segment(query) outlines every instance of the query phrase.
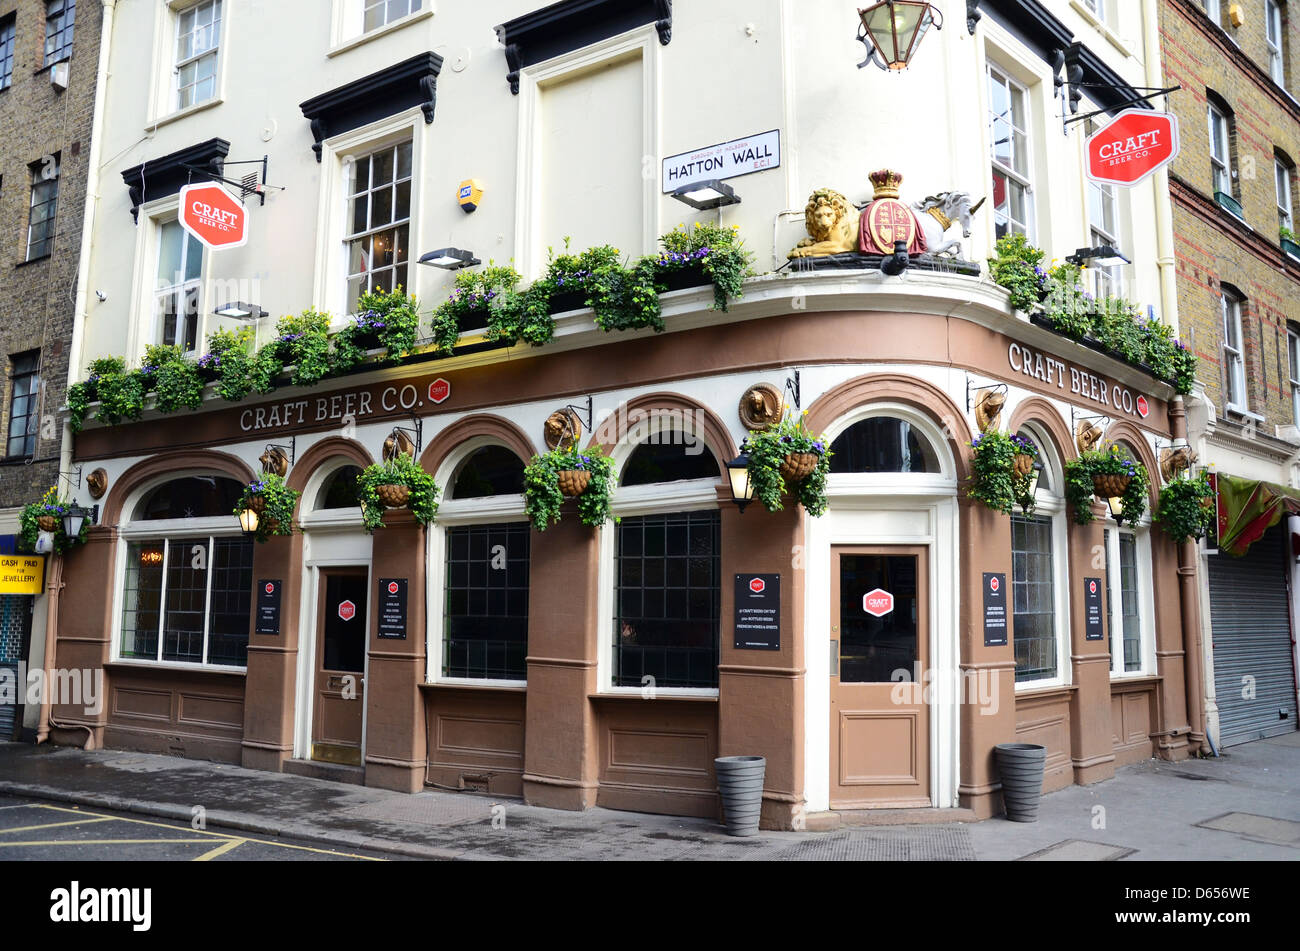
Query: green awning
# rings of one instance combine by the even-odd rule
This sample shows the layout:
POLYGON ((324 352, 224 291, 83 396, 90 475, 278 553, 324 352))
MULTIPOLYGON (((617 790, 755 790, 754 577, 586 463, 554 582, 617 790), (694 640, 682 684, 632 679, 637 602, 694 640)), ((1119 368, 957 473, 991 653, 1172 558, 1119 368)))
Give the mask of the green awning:
POLYGON ((1277 484, 1242 478, 1219 473, 1213 476, 1218 492, 1217 525, 1220 551, 1240 557, 1270 528, 1276 525, 1284 514, 1300 515, 1300 489, 1277 484))

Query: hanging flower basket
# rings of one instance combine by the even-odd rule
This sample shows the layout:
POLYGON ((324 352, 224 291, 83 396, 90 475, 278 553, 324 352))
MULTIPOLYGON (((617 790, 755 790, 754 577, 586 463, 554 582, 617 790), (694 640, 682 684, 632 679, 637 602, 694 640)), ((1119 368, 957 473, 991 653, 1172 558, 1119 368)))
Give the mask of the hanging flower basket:
POLYGON ((402 508, 408 505, 410 494, 410 486, 398 484, 382 484, 375 487, 375 491, 381 504, 386 508, 402 508))
POLYGON ((592 474, 590 470, 565 469, 557 471, 557 483, 562 495, 571 498, 580 496, 587 490, 592 474))
POLYGON ((1023 453, 1017 453, 1014 458, 1013 467, 1013 472, 1015 476, 1022 478, 1027 477, 1032 473, 1035 460, 1033 455, 1023 453))
POLYGON ((1103 500, 1123 496, 1127 490, 1132 479, 1131 475, 1115 474, 1093 474, 1094 495, 1103 500))
POLYGON ((264 513, 266 505, 266 499, 261 493, 256 494, 250 494, 248 501, 248 507, 260 516, 264 513))
POLYGON ((59 526, 59 519, 54 516, 43 515, 38 517, 37 521, 39 529, 44 532, 54 532, 58 530, 59 526))
POLYGON ((797 483, 808 477, 818 466, 821 456, 815 453, 792 453, 785 456, 779 467, 779 472, 787 484, 797 483))
POLYGON ((232 513, 237 517, 246 509, 250 509, 258 514, 258 525, 254 535, 259 544, 274 535, 288 536, 293 534, 293 521, 300 495, 298 491, 289 487, 284 478, 277 474, 264 472, 254 481, 246 485, 232 513))

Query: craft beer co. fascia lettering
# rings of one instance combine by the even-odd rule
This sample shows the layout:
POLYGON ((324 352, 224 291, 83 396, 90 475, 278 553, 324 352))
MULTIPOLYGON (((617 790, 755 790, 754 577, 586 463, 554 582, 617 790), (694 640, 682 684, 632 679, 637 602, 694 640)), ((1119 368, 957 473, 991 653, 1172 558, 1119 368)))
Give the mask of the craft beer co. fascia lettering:
POLYGON ((343 422, 349 419, 358 422, 377 412, 389 414, 401 411, 411 411, 424 405, 419 388, 412 384, 389 386, 377 394, 367 390, 358 390, 269 404, 243 410, 239 418, 240 429, 245 433, 294 426, 309 426, 332 422, 343 422))
POLYGON ((1013 370, 1048 385, 1108 408, 1142 418, 1149 416, 1149 400, 1116 383, 1112 383, 1100 376, 1069 364, 1049 354, 1038 351, 1017 343, 1010 343, 1008 350, 1009 364, 1013 370))

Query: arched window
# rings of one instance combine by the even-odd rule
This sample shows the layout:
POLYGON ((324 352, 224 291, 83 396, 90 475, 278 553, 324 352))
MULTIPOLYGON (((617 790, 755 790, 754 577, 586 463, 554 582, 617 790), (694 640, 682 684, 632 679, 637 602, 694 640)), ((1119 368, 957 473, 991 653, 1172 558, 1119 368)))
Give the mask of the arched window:
POLYGON ((1064 679, 1064 663, 1067 656, 1068 618, 1066 614, 1068 577, 1063 473, 1053 445, 1037 426, 1024 426, 1017 434, 1038 446, 1040 467, 1032 512, 1016 511, 1011 516, 1012 555, 1012 630, 1016 668, 1015 683, 1040 683, 1064 679))
POLYGON ((439 669, 442 677, 517 682, 526 680, 529 589, 530 528, 523 516, 523 461, 511 450, 495 443, 474 448, 453 470, 448 493, 438 517, 444 525, 442 545, 443 588, 442 639, 439 669), (502 518, 501 496, 519 498, 518 506, 502 518))
POLYGON ((345 465, 338 468, 328 475, 318 491, 315 508, 319 510, 349 509, 358 507, 357 480, 363 470, 356 465, 345 465))
POLYGON ((224 667, 245 667, 251 612, 253 542, 243 537, 233 513, 243 485, 225 476, 197 475, 173 479, 148 491, 134 509, 134 518, 122 528, 125 568, 118 654, 120 658, 224 667))
POLYGON ((612 683, 614 687, 643 687, 647 676, 659 687, 715 688, 718 684, 721 584, 720 555, 720 516, 708 482, 717 482, 721 473, 715 456, 698 436, 678 430, 663 430, 636 447, 622 468, 622 486, 639 488, 637 499, 663 501, 655 513, 620 516, 614 531, 614 613, 612 683), (699 502, 683 506, 684 494, 702 483, 699 502))
MULTIPOLYGON (((1116 526, 1108 518, 1104 533, 1107 630, 1112 676, 1142 674, 1146 668, 1146 657, 1154 621, 1149 612, 1152 596, 1150 576, 1149 517, 1145 516, 1139 525, 1116 526)), ((1140 461, 1130 446, 1122 442, 1117 444, 1123 456, 1136 463, 1140 461)))
POLYGON ((830 470, 831 474, 868 473, 939 473, 941 470, 937 454, 927 438, 913 425, 905 420, 889 416, 880 416, 862 420, 852 425, 833 441, 831 448, 830 470))

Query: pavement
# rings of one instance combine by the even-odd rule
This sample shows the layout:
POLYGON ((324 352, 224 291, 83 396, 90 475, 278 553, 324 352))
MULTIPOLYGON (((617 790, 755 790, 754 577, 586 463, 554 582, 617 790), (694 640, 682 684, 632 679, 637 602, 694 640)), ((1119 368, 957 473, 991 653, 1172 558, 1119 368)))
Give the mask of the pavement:
MULTIPOLYGON (((1300 732, 1230 748, 1221 758, 1168 763, 1154 759, 1119 769, 1114 779, 1086 787, 1074 786, 1043 796, 1037 823, 1013 823, 1001 818, 969 823, 849 826, 826 832, 766 832, 751 838, 730 838, 716 821, 594 809, 574 813, 528 806, 516 799, 431 790, 411 795, 291 775, 145 753, 0 743, 0 796, 15 797, 0 803, 0 860, 18 856, 4 845, 14 830, 66 821, 70 830, 124 822, 135 816, 161 820, 171 829, 206 829, 213 845, 175 843, 178 856, 105 850, 103 858, 200 856, 224 845, 232 860, 251 842, 247 855, 265 857, 274 843, 314 844, 313 858, 395 857, 472 860, 1030 860, 1300 860, 1300 732), (5 808, 95 810, 90 819, 36 816, 18 825, 3 820, 5 808)), ((68 846, 42 845, 24 832, 25 857, 65 858, 68 846)), ((98 857, 90 844, 128 835, 120 831, 105 837, 88 833, 79 859, 98 857)), ((178 840, 183 835, 171 830, 158 837, 178 840)))

